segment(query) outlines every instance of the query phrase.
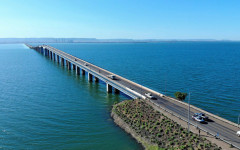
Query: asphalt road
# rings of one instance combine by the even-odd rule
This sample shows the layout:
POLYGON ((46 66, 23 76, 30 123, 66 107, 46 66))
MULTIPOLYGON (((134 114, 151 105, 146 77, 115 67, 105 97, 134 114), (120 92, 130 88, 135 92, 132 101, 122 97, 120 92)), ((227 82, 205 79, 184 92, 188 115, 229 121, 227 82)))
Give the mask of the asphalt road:
MULTIPOLYGON (((218 133, 220 137, 226 140, 239 147, 240 147, 240 138, 236 134, 237 130, 240 130, 240 129, 219 119, 209 117, 213 121, 211 121, 206 124, 202 124, 197 122, 190 119, 192 123, 196 124, 200 127, 214 134, 218 133)), ((177 102, 166 99, 158 95, 157 95, 152 94, 157 98, 156 100, 152 100, 153 102, 158 104, 168 110, 178 115, 186 120, 188 119, 188 108, 187 106, 177 102)), ((81 65, 90 69, 91 70, 96 72, 102 76, 109 80, 107 76, 112 74, 114 74, 110 72, 92 64, 80 59, 68 54, 64 52, 49 46, 44 46, 46 47, 55 53, 59 55, 63 55, 66 58, 74 62, 78 65, 81 65), (84 64, 87 63, 87 66, 84 64)), ((127 87, 143 95, 146 93, 151 93, 151 90, 146 89, 139 85, 135 83, 130 82, 126 79, 117 75, 117 80, 112 81, 120 86, 125 87, 127 87)), ((191 107, 190 115, 191 113, 190 118, 194 113, 199 112, 191 107)))

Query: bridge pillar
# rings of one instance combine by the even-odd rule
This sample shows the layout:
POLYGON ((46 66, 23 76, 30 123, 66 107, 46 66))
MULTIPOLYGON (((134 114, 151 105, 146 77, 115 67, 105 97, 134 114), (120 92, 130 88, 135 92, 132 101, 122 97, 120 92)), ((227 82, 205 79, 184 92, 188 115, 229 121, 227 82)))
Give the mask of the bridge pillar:
POLYGON ((92 74, 88 73, 88 81, 91 82, 92 82, 93 77, 92 74))
POLYGON ((106 88, 108 93, 111 93, 112 91, 112 86, 110 84, 106 83, 106 88))
POLYGON ((71 70, 71 64, 68 60, 68 70, 71 70))
POLYGON ((39 52, 40 47, 36 47, 36 51, 39 52))
POLYGON ((72 64, 73 68, 73 70, 76 70, 76 65, 74 64, 72 64))
POLYGON ((50 54, 50 52, 51 51, 47 50, 47 54, 48 58, 50 54))
POLYGON ((63 67, 64 65, 64 58, 61 58, 61 63, 63 67))
POLYGON ((99 77, 98 79, 95 75, 94 80, 95 78, 95 82, 99 82, 99 77))
POLYGON ((65 59, 66 63, 66 67, 68 68, 68 61, 66 60, 65 59))
POLYGON ((114 88, 114 92, 115 94, 119 94, 120 92, 118 89, 114 88))
POLYGON ((77 66, 76 72, 78 76, 79 74, 80 76, 80 67, 77 66))
POLYGON ((53 59, 55 62, 55 53, 53 53, 53 59))
POLYGON ((59 64, 59 55, 57 55, 57 61, 59 64))
POLYGON ((47 49, 45 47, 44 51, 44 55, 47 56, 47 49))
POLYGON ((52 51, 50 51, 50 58, 52 61, 52 51))
POLYGON ((85 75, 85 70, 81 69, 82 71, 82 75, 85 75))

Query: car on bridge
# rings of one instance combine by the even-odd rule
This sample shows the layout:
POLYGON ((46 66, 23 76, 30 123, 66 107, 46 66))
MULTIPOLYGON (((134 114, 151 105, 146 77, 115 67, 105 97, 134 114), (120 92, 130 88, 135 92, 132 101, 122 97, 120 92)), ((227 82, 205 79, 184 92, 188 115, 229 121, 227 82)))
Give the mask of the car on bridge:
POLYGON ((206 121, 209 119, 204 113, 195 113, 194 116, 200 116, 201 117, 206 121))
POLYGON ((236 135, 237 133, 237 137, 238 135, 240 138, 240 131, 237 131, 236 135))
POLYGON ((109 75, 106 77, 113 79, 111 80, 116 80, 117 79, 115 75, 109 75))
POLYGON ((145 96, 148 98, 152 99, 156 99, 156 97, 155 97, 150 93, 145 93, 145 96))
POLYGON ((192 119, 196 121, 201 123, 205 123, 205 120, 200 116, 195 116, 197 117, 192 117, 192 119))

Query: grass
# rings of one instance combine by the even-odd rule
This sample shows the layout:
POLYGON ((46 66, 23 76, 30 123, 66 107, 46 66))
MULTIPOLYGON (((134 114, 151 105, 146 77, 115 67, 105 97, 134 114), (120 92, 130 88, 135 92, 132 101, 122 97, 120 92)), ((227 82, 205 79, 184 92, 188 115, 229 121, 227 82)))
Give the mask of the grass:
POLYGON ((139 137, 143 137, 153 144, 146 144, 143 140, 139 139, 147 149, 151 150, 168 149, 203 149, 214 150, 221 149, 216 144, 212 144, 211 142, 204 138, 200 137, 196 134, 191 132, 188 134, 187 129, 182 127, 174 121, 165 116, 159 112, 153 109, 152 107, 142 100, 128 100, 123 102, 122 102, 113 106, 113 111, 132 128, 135 132, 139 134, 139 137))

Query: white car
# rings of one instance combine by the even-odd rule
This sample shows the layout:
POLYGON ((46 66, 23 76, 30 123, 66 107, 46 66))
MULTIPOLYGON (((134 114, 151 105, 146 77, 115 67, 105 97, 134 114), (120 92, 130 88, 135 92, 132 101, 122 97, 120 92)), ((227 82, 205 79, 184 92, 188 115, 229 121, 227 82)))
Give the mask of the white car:
POLYGON ((202 117, 195 114, 192 116, 192 119, 196 121, 201 123, 205 123, 205 121, 202 117))
POLYGON ((236 135, 237 133, 237 137, 238 135, 240 138, 240 131, 237 131, 236 135))
POLYGON ((157 99, 150 93, 145 93, 145 96, 151 99, 157 99))
POLYGON ((111 78, 112 80, 116 80, 116 76, 114 75, 108 75, 108 78, 111 78))

